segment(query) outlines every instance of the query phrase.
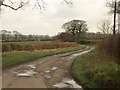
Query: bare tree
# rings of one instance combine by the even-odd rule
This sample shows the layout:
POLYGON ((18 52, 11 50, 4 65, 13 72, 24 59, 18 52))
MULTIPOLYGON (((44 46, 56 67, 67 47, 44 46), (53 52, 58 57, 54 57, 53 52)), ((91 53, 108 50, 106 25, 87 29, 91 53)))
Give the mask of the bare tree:
MULTIPOLYGON (((32 1, 30 0, 17 0, 15 3, 14 0, 5 0, 9 2, 11 3, 9 4, 5 4, 4 2, 6 1, 4 0, 0 0, 0 8, 2 6, 10 8, 14 10, 17 10, 27 5, 32 1), (17 2, 17 6, 15 8, 14 4, 16 4, 17 2)), ((39 7, 37 8, 44 9, 45 7, 45 1, 43 0, 34 0, 34 6, 39 7)), ((67 5, 71 5, 72 3, 72 1, 70 0, 63 0, 67 5)))
POLYGON ((106 0, 107 2, 106 6, 110 8, 110 13, 114 13, 114 17, 113 30, 113 34, 116 34, 116 14, 118 14, 118 29, 119 31, 119 26, 120 22, 119 24, 120 12, 120 0, 106 0))
POLYGON ((10 8, 14 10, 17 10, 23 7, 29 3, 29 0, 27 1, 20 0, 20 3, 19 1, 17 7, 14 7, 14 3, 17 3, 12 1, 13 0, 7 0, 12 4, 9 5, 4 3, 5 0, 0 0, 0 8, 2 6, 10 8))
POLYGON ((108 19, 103 19, 105 20, 101 20, 100 25, 99 23, 98 29, 106 36, 112 33, 112 28, 111 21, 108 19))
POLYGON ((119 14, 120 12, 119 6, 120 0, 106 0, 106 6, 110 8, 110 12, 108 13, 114 13, 115 1, 117 5, 116 6, 116 13, 119 14))

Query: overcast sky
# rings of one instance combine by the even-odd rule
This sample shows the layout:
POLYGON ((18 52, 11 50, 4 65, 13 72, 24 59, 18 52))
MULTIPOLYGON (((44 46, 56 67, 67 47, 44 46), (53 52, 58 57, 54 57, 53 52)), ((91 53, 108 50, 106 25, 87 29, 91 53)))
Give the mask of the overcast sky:
POLYGON ((97 27, 99 22, 104 18, 108 17, 108 13, 107 13, 109 10, 105 5, 106 0, 73 0, 73 4, 72 7, 66 6, 64 2, 62 5, 61 0, 45 0, 46 4, 46 10, 41 13, 39 10, 32 9, 28 7, 27 7, 24 9, 16 11, 14 11, 8 8, 4 8, 4 11, 0 17, 0 23, 3 25, 0 25, 0 29, 11 30, 11 31, 16 30, 22 33, 23 34, 36 34, 47 35, 45 34, 51 35, 55 35, 59 33, 57 32, 60 32, 65 31, 60 27, 66 22, 75 19, 85 20, 87 22, 88 26, 90 32, 96 32, 98 31, 97 27))

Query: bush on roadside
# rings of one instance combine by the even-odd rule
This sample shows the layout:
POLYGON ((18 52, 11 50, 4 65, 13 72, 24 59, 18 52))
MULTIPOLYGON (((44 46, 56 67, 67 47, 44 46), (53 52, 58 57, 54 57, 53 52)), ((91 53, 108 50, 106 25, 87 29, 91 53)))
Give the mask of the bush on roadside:
POLYGON ((99 45, 99 47, 101 51, 101 53, 106 53, 110 56, 114 56, 112 57, 117 58, 117 61, 114 62, 120 63, 120 54, 119 56, 120 52, 120 34, 115 34, 117 35, 110 35, 103 40, 99 45))
POLYGON ((113 63, 110 64, 106 65, 107 64, 103 65, 97 66, 93 69, 89 71, 88 70, 85 74, 86 78, 89 78, 87 79, 91 80, 97 84, 97 87, 101 88, 99 87, 104 88, 108 88, 119 87, 120 88, 119 86, 120 84, 119 80, 120 82, 120 79, 118 75, 118 72, 120 72, 119 68, 118 70, 118 65, 113 63))
POLYGON ((119 64, 118 64, 113 61, 116 61, 116 58, 114 58, 106 54, 102 53, 98 50, 100 49, 97 49, 93 50, 93 51, 81 56, 77 58, 76 59, 72 67, 72 73, 74 77, 79 83, 85 87, 85 88, 84 90, 88 90, 86 88, 116 88, 120 88, 119 84, 120 86, 120 80, 119 73, 120 75, 120 71, 119 67, 120 68, 119 64))

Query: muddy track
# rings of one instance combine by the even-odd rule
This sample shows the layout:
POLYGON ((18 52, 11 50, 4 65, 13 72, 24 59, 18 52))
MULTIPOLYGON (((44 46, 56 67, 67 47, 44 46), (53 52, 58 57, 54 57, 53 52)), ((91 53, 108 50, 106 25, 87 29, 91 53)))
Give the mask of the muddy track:
POLYGON ((61 54, 50 56, 43 58, 38 59, 33 61, 27 62, 23 64, 14 66, 14 67, 4 70, 3 69, 2 76, 2 87, 5 88, 54 88, 54 85, 62 81, 63 78, 67 78, 71 79, 72 78, 70 74, 70 69, 74 59, 75 58, 80 55, 81 55, 90 51, 91 49, 90 47, 86 47, 85 49, 77 51, 61 54), (29 72, 29 74, 27 73, 25 72, 29 72))

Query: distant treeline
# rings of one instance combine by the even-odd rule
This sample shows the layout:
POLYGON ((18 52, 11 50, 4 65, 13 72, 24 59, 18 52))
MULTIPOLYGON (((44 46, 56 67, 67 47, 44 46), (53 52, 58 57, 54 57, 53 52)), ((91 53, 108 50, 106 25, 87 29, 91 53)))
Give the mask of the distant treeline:
POLYGON ((68 32, 62 32, 57 35, 55 36, 54 37, 53 39, 55 40, 58 40, 66 42, 75 42, 82 44, 88 44, 93 43, 94 44, 98 41, 103 39, 104 37, 104 35, 99 32, 95 33, 91 32, 91 33, 86 32, 86 33, 81 34, 79 40, 80 38, 80 42, 77 42, 78 41, 74 39, 72 34, 68 32))
POLYGON ((12 31, 2 30, 0 31, 1 41, 5 42, 3 41, 10 42, 16 41, 14 42, 21 41, 48 41, 53 40, 51 39, 53 38, 48 35, 30 35, 32 34, 28 35, 24 35, 17 31, 12 31))
MULTIPOLYGON (((12 42, 27 41, 56 41, 60 40, 58 41, 70 42, 74 42, 78 41, 73 38, 74 36, 69 32, 62 32, 57 34, 59 35, 53 36, 52 37, 48 35, 33 35, 35 34, 31 35, 33 34, 28 35, 24 35, 17 31, 13 31, 1 30, 0 33, 1 39, 0 37, 1 40, 0 41, 7 42, 12 42)), ((87 32, 80 35, 80 40, 83 41, 88 40, 103 39, 104 37, 104 35, 102 33, 98 32, 97 33, 91 32, 89 33, 87 32)))

